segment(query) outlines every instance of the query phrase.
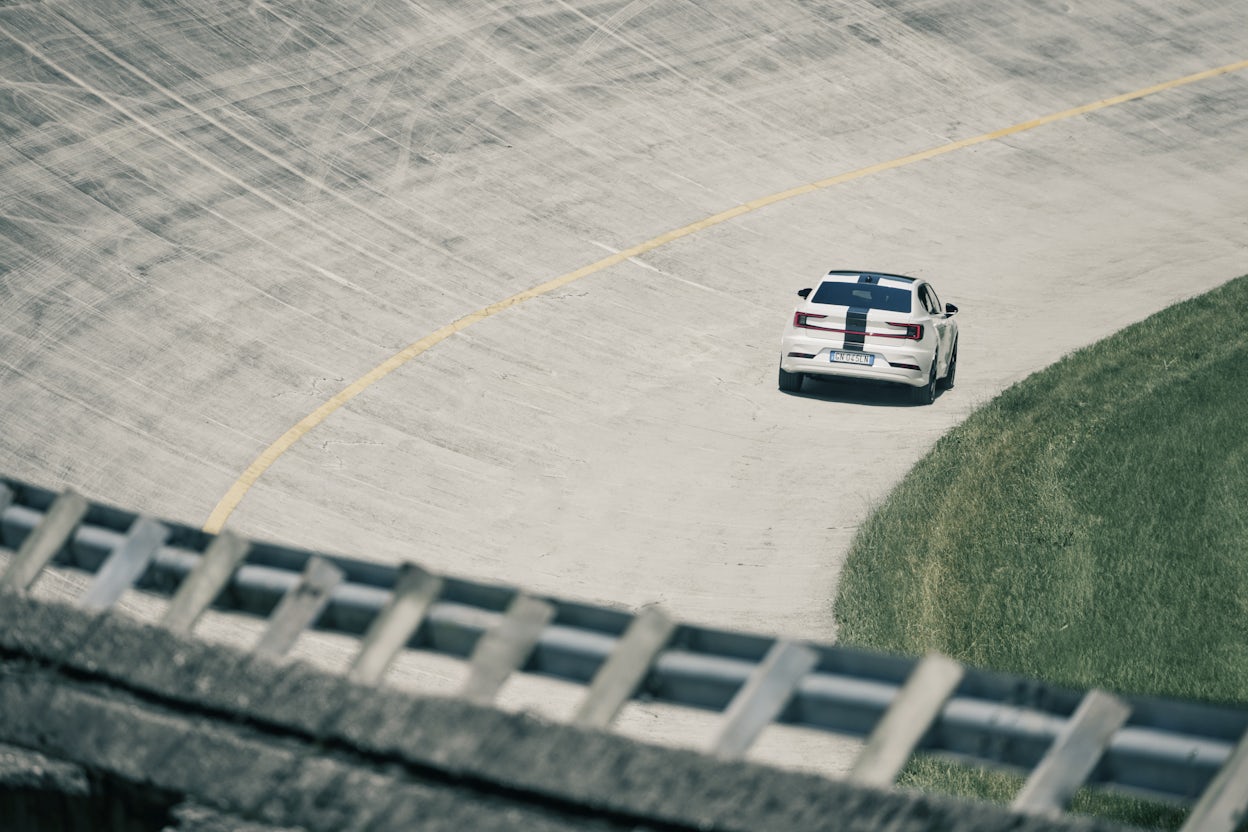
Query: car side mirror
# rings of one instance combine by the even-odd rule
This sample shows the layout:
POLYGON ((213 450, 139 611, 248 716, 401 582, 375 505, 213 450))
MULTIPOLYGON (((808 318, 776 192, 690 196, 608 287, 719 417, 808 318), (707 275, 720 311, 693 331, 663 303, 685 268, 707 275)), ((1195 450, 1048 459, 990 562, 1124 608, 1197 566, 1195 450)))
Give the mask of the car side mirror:
POLYGON ((796 294, 804 299, 808 297, 812 290, 812 287, 809 287, 801 289, 796 294))
POLYGON ((952 315, 958 312, 958 307, 951 303, 946 303, 945 308, 945 313, 948 315, 952 315))

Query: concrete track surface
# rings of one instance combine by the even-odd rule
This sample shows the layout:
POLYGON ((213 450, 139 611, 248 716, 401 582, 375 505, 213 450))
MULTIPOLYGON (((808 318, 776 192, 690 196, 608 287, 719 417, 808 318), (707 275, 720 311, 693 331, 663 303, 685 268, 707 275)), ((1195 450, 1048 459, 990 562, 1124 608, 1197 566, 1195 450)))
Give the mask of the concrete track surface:
MULTIPOLYGON (((1248 58, 1248 2, 1220 0, 979 3, 957 0, 522 2, 418 0, 76 0, 0 3, 0 469, 10 475, 184 522, 203 523, 261 452, 329 399, 413 342, 515 294, 750 201, 1248 58)), ((1248 271, 1248 70, 1239 69, 761 206, 484 317, 377 380, 271 461, 227 522, 244 535, 522 585, 532 591, 633 607, 657 601, 684 620, 831 641, 831 604, 842 559, 858 523, 941 434, 1010 383, 1130 322, 1248 271), (799 289, 833 266, 923 275, 962 310, 959 386, 923 409, 888 391, 812 384, 798 397, 776 391, 777 337, 799 289)))

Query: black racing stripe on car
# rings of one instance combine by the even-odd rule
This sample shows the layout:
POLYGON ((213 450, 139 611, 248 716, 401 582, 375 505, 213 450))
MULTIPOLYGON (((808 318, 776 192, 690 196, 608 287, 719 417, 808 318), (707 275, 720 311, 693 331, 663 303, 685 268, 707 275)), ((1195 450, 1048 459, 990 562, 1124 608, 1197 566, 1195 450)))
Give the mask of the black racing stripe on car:
POLYGON ((845 329, 849 331, 845 334, 843 350, 851 351, 863 351, 867 321, 868 308, 852 307, 847 312, 845 329))

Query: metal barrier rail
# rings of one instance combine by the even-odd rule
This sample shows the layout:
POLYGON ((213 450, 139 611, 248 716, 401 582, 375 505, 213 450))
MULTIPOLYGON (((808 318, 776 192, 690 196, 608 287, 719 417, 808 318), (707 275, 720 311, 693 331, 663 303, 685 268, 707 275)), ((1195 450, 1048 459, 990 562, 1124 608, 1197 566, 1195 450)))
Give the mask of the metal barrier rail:
POLYGON ((414 565, 394 567, 206 533, 11 480, 0 480, 0 544, 15 552, 0 580, 0 591, 27 592, 44 568, 55 565, 95 575, 77 604, 104 612, 130 587, 172 597, 161 625, 187 633, 209 605, 269 622, 253 649, 282 657, 307 627, 358 636, 362 645, 348 673, 356 681, 379 685, 400 650, 430 651, 468 659, 469 676, 460 695, 487 704, 513 671, 541 674, 589 686, 574 722, 606 729, 628 699, 642 698, 724 713, 719 731, 708 752, 727 758, 743 754, 770 721, 868 738, 848 779, 865 784, 890 786, 916 749, 1030 773, 1014 808, 1035 813, 1062 811, 1081 785, 1099 786, 1153 798, 1195 804, 1184 830, 1230 831, 1248 809, 1248 710, 1235 707, 1067 690, 1031 679, 967 668, 935 653, 919 660, 676 623, 655 607, 637 613, 526 595, 514 588, 433 575, 414 565))

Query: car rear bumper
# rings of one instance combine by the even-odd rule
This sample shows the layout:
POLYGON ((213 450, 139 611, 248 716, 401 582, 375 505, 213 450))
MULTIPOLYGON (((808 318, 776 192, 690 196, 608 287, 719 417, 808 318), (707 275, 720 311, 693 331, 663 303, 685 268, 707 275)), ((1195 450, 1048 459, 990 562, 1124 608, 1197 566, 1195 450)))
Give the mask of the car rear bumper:
POLYGON ((846 352, 830 346, 826 340, 790 336, 783 338, 780 367, 787 372, 819 376, 871 380, 920 387, 928 382, 932 355, 901 347, 882 348, 872 345, 865 346, 861 354, 872 356, 871 366, 835 362, 831 359, 834 352, 846 352))

